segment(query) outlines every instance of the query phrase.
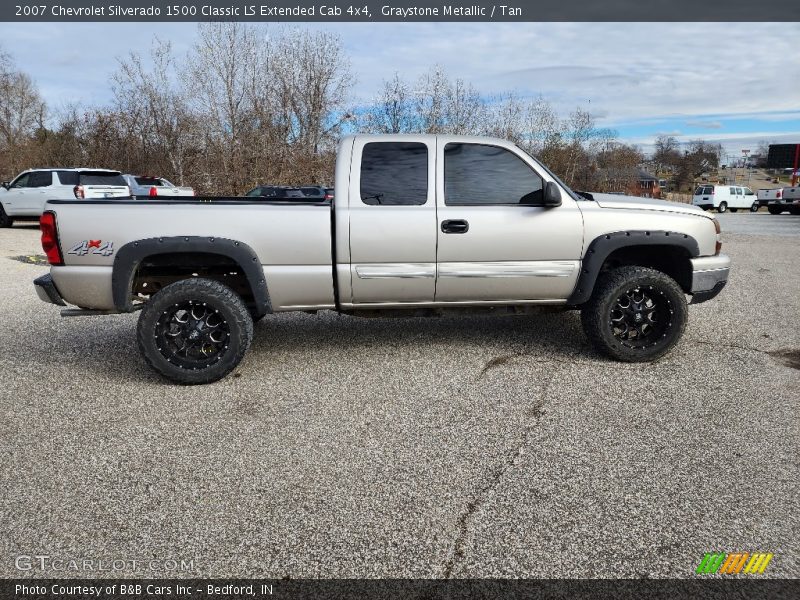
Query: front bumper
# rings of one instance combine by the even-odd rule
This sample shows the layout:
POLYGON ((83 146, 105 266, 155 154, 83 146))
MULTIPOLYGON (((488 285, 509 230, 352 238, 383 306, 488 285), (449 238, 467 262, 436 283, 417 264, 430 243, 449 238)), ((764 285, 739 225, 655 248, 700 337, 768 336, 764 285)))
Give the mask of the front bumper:
POLYGON ((51 275, 48 273, 34 280, 34 284, 36 292, 40 299, 45 302, 55 304, 61 306, 67 306, 57 289, 51 275))
POLYGON ((692 304, 704 302, 717 296, 727 283, 731 261, 729 256, 723 254, 715 256, 700 257, 692 259, 692 281, 690 293, 692 294, 692 304))

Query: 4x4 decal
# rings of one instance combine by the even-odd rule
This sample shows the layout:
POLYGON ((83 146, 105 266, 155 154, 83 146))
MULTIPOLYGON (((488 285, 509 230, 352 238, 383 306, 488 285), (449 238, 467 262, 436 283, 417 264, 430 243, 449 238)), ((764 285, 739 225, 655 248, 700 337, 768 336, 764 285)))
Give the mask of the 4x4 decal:
POLYGON ((68 250, 67 254, 72 254, 80 256, 84 256, 90 253, 105 256, 109 256, 114 253, 113 242, 109 241, 105 243, 101 240, 85 240, 76 244, 68 250))

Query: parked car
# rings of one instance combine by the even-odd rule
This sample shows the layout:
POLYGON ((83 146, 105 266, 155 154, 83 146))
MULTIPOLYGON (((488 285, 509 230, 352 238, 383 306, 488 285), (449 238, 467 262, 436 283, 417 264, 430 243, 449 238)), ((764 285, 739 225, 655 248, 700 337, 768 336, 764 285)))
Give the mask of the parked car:
POLYGON ((512 143, 500 139, 446 135, 357 135, 343 137, 336 160, 336 204, 300 200, 220 198, 179 204, 51 200, 41 220, 42 245, 52 267, 33 283, 40 298, 49 303, 78 306, 62 315, 141 312, 137 326, 138 345, 147 364, 168 379, 188 385, 220 380, 238 365, 252 341, 254 321, 274 312, 332 310, 357 316, 438 314, 466 309, 511 313, 579 309, 584 330, 595 347, 615 359, 632 362, 652 361, 668 352, 681 338, 688 319, 687 294, 694 304, 715 298, 728 281, 730 259, 721 253, 720 223, 698 207, 644 198, 596 194, 577 196, 543 165, 512 143))
POLYGON ((333 200, 333 193, 332 188, 327 188, 320 186, 302 186, 300 189, 307 198, 315 198, 321 200, 333 200))
POLYGON ((131 192, 120 172, 106 169, 66 168, 38 168, 25 171, 10 182, 3 182, 0 188, 0 227, 10 227, 16 219, 26 219, 37 218, 42 215, 46 201, 53 199, 77 199, 130 198, 131 192))
POLYGON ((781 196, 769 201, 768 210, 771 214, 776 215, 787 211, 792 215, 800 215, 800 187, 791 187, 783 188, 781 196))
POLYGON ((746 209, 756 212, 759 206, 757 195, 748 187, 733 185, 720 185, 704 184, 698 186, 694 192, 692 204, 706 210, 713 208, 722 214, 728 210, 735 213, 739 209, 746 209))
POLYGON ((305 200, 306 196, 299 188, 286 186, 259 186, 247 192, 245 197, 256 197, 267 198, 277 200, 305 200))
POLYGON ((180 186, 176 186, 164 178, 148 176, 140 176, 127 174, 123 176, 130 189, 133 196, 138 197, 175 197, 194 196, 195 194, 192 187, 180 186))
POLYGON ((782 198, 783 188, 772 188, 770 189, 758 189, 757 195, 759 206, 763 206, 768 205, 771 201, 778 200, 782 198))

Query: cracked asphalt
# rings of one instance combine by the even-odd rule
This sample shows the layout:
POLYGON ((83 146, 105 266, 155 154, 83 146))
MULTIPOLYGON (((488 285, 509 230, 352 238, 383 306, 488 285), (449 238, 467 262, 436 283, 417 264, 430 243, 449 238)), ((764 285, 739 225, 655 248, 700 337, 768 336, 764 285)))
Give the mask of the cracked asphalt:
POLYGON ((800 577, 798 562, 798 420, 800 325, 800 217, 739 214, 723 216, 724 249, 735 261, 729 285, 715 301, 692 307, 685 338, 672 353, 653 365, 616 364, 591 351, 575 313, 533 316, 420 319, 360 319, 332 314, 271 316, 258 323, 253 347, 234 375, 207 387, 177 387, 164 382, 144 365, 135 344, 136 315, 61 319, 56 308, 38 301, 30 282, 47 268, 8 258, 41 254, 36 227, 18 224, 0 237, 0 576, 361 577, 690 577, 706 551, 759 551, 775 553, 766 576, 800 577), (113 572, 18 571, 15 558, 39 553, 62 559, 158 561, 113 572), (191 571, 158 569, 167 560, 193 560, 191 571))

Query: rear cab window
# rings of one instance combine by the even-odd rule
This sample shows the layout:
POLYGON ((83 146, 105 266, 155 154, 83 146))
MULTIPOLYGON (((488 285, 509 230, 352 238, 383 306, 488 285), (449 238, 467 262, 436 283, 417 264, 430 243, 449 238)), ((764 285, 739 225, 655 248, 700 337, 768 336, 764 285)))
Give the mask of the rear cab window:
POLYGON ((163 179, 152 177, 134 177, 135 181, 138 186, 161 187, 166 185, 163 179))
POLYGON ((363 146, 361 164, 360 197, 364 204, 378 206, 424 205, 427 201, 428 193, 428 146, 420 142, 369 142, 363 146))

